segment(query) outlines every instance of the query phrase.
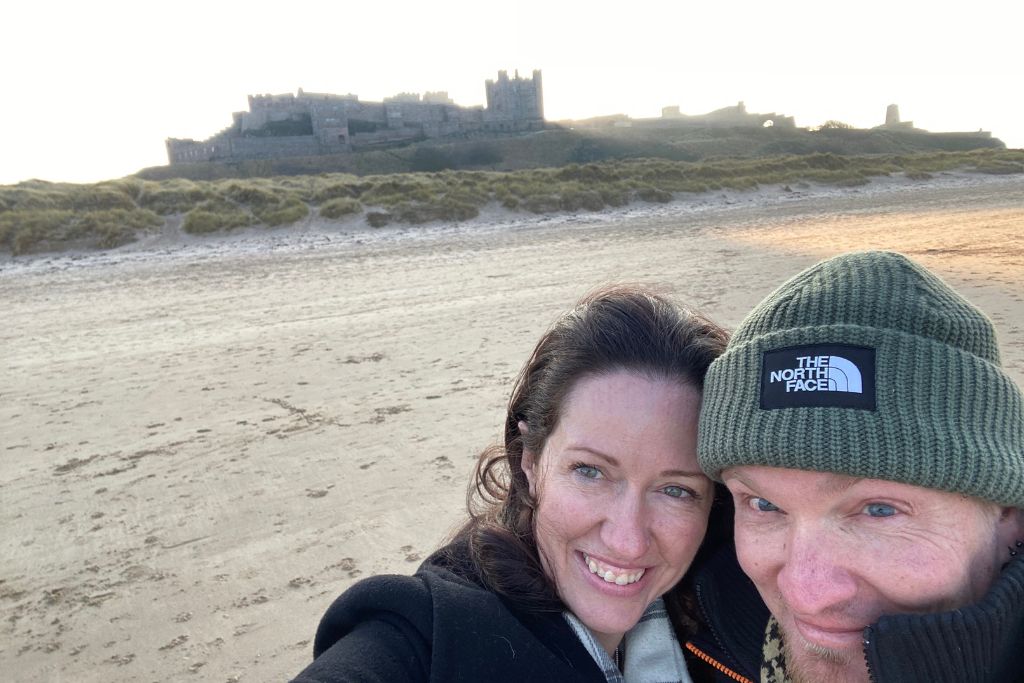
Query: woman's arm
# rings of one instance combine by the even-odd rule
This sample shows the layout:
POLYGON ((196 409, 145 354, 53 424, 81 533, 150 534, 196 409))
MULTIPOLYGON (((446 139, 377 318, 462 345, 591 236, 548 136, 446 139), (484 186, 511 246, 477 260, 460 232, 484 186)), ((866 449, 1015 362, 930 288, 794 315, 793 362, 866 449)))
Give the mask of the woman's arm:
POLYGON ((430 669, 430 649, 421 633, 406 620, 392 613, 383 613, 376 618, 363 621, 321 654, 294 679, 292 683, 391 683, 395 681, 428 681, 430 669))
POLYGON ((414 681, 429 681, 431 669, 433 618, 433 603, 431 592, 422 577, 392 576, 385 575, 364 579, 348 589, 330 606, 319 624, 314 643, 314 661, 293 680, 297 683, 328 683, 414 681))

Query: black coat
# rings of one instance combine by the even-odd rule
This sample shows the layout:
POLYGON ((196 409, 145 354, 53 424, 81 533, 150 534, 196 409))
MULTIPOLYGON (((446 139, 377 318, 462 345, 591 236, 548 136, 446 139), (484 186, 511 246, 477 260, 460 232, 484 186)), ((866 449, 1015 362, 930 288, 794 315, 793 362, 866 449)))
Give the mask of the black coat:
POLYGON ((597 665, 559 612, 531 613, 520 611, 483 586, 463 547, 455 546, 439 551, 426 560, 414 576, 385 575, 368 578, 351 587, 332 604, 321 621, 314 642, 314 662, 293 680, 297 683, 327 682, 466 681, 496 683, 504 681, 606 681, 597 665))
MULTIPOLYGON (((878 683, 940 683, 944 681, 960 683, 1024 683, 1024 558, 1018 557, 1007 566, 982 601, 950 612, 919 615, 886 615, 865 629, 865 654, 871 681, 878 683)), ((697 598, 707 626, 686 645, 692 652, 697 651, 703 661, 713 660, 717 681, 758 680, 765 631, 769 613, 752 582, 742 573, 732 548, 727 548, 702 567, 695 581, 697 598), (726 675, 723 668, 736 675, 726 675)))

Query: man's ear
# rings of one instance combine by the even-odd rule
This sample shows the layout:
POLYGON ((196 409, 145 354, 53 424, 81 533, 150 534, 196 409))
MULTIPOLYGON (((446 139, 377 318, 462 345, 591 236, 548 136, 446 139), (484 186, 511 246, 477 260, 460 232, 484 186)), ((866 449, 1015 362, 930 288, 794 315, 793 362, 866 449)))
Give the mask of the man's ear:
POLYGON ((1015 543, 1019 541, 1024 541, 1024 512, 1021 508, 1009 507, 1003 507, 1000 511, 1000 515, 997 524, 997 533, 1000 543, 1017 550, 1015 543))
MULTIPOLYGON (((522 453, 521 464, 522 469, 528 480, 530 494, 536 499, 536 483, 537 479, 536 468, 536 455, 524 445, 522 453)), ((527 435, 528 431, 528 427, 526 422, 521 420, 518 423, 521 439, 527 435)))

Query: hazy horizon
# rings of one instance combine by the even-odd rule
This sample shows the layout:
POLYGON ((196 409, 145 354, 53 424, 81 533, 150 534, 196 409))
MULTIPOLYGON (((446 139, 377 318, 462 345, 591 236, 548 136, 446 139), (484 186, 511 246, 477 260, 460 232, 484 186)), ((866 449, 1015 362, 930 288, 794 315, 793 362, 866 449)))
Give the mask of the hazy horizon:
POLYGON ((902 119, 932 132, 987 130, 1011 148, 1024 148, 1024 95, 1018 85, 1022 62, 1013 34, 1022 24, 1024 8, 992 0, 980 0, 962 13, 879 2, 823 7, 820 3, 794 2, 784 9, 762 3, 665 8, 647 0, 630 4, 628 12, 595 11, 590 4, 521 2, 514 13, 487 10, 461 0, 430 4, 393 3, 383 18, 370 9, 299 0, 271 13, 251 4, 178 2, 171 13, 152 14, 132 3, 108 0, 83 5, 62 0, 13 7, 10 37, 0 47, 8 95, 0 111, 0 185, 36 178, 53 181, 90 182, 126 176, 146 167, 167 164, 165 138, 206 139, 231 124, 231 112, 247 110, 248 94, 309 92, 351 93, 371 103, 402 92, 445 91, 460 106, 484 105, 484 80, 496 78, 498 71, 543 72, 545 117, 549 121, 622 114, 635 118, 659 117, 662 107, 677 105, 684 114, 701 114, 744 101, 749 111, 793 116, 800 127, 813 127, 833 118, 863 129, 883 123, 887 104, 899 104, 902 119))

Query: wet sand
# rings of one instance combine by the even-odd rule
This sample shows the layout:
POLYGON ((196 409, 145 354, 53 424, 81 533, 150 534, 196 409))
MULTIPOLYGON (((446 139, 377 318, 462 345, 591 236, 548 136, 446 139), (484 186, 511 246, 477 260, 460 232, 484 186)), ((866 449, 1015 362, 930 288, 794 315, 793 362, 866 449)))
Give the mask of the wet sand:
POLYGON ((360 578, 380 572, 410 573, 462 518, 466 485, 478 450, 499 437, 509 385, 533 344, 553 317, 594 285, 614 280, 660 284, 731 328, 774 286, 822 257, 856 248, 898 248, 935 270, 991 315, 1000 334, 1006 368, 1019 384, 1024 378, 1024 177, 940 176, 928 183, 889 182, 843 191, 809 188, 721 194, 663 206, 545 219, 491 215, 467 225, 377 230, 312 224, 295 231, 249 232, 221 240, 196 241, 171 236, 101 255, 55 255, 0 261, 2 380, 0 384, 0 515, 4 532, 0 538, 0 671, 18 681, 263 681, 287 679, 309 662, 315 624, 333 597, 360 578))

